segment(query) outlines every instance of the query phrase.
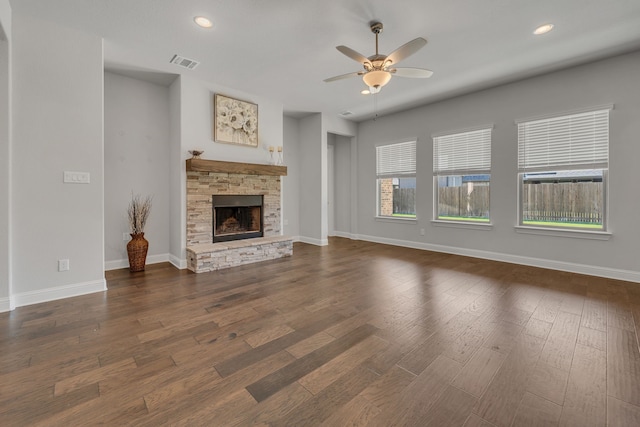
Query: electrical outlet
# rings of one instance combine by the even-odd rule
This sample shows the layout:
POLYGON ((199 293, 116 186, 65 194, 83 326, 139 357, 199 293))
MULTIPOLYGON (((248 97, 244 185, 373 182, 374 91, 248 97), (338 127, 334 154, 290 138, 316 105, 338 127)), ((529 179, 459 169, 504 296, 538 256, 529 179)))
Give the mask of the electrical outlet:
POLYGON ((90 184, 90 173, 86 172, 82 172, 64 171, 63 178, 63 183, 86 184, 90 184))
POLYGON ((421 229, 420 230, 420 235, 423 236, 425 235, 425 229, 423 228, 421 229))
POLYGON ((289 223, 288 219, 284 219, 284 225, 287 226, 289 225, 289 223))
POLYGON ((60 259, 62 260, 58 260, 58 272, 67 271, 70 269, 69 264, 69 259, 60 259))
POLYGON ((123 241, 128 241, 130 240, 130 236, 129 233, 123 232, 123 236, 122 237, 123 241))

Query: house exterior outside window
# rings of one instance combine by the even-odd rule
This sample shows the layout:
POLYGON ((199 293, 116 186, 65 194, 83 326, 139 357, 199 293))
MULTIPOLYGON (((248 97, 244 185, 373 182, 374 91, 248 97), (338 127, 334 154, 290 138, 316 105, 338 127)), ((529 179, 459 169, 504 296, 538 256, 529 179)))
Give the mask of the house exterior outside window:
POLYGON ((416 219, 416 205, 415 201, 416 191, 416 140, 397 143, 384 145, 376 147, 377 204, 377 216, 381 217, 401 219, 416 219))
POLYGON ((609 107, 592 111, 518 122, 519 213, 519 227, 560 228, 578 230, 606 231, 607 199, 606 195, 608 168, 609 136, 609 107))
POLYGON ((490 189, 491 167, 491 127, 485 127, 461 132, 433 135, 434 147, 433 158, 434 170, 434 221, 446 221, 484 223, 490 223, 490 189))

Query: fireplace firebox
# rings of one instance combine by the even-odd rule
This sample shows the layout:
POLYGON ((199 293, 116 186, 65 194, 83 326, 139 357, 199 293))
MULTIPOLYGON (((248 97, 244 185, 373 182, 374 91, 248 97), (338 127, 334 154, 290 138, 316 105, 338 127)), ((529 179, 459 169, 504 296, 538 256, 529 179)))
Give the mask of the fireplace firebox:
POLYGON ((245 239, 259 237, 263 237, 263 195, 212 195, 213 221, 213 242, 220 242, 245 239))

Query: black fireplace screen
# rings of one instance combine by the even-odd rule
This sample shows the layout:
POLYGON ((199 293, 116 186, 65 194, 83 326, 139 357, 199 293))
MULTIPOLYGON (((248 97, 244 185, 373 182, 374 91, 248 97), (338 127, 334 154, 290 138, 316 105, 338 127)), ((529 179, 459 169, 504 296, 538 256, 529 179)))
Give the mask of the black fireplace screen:
POLYGON ((212 197, 213 213, 213 242, 218 242, 251 238, 263 236, 263 217, 262 213, 263 199, 262 195, 255 196, 237 195, 215 195, 212 197))

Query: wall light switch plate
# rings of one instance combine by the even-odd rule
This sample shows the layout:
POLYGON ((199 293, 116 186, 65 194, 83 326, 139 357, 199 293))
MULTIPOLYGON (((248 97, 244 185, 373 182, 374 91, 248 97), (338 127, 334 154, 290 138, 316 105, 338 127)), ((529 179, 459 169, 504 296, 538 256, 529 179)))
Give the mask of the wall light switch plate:
POLYGON ((128 241, 130 240, 130 236, 129 233, 123 232, 123 241, 128 241))
POLYGON ((64 171, 63 181, 64 183, 85 184, 90 184, 90 172, 82 172, 64 171))

